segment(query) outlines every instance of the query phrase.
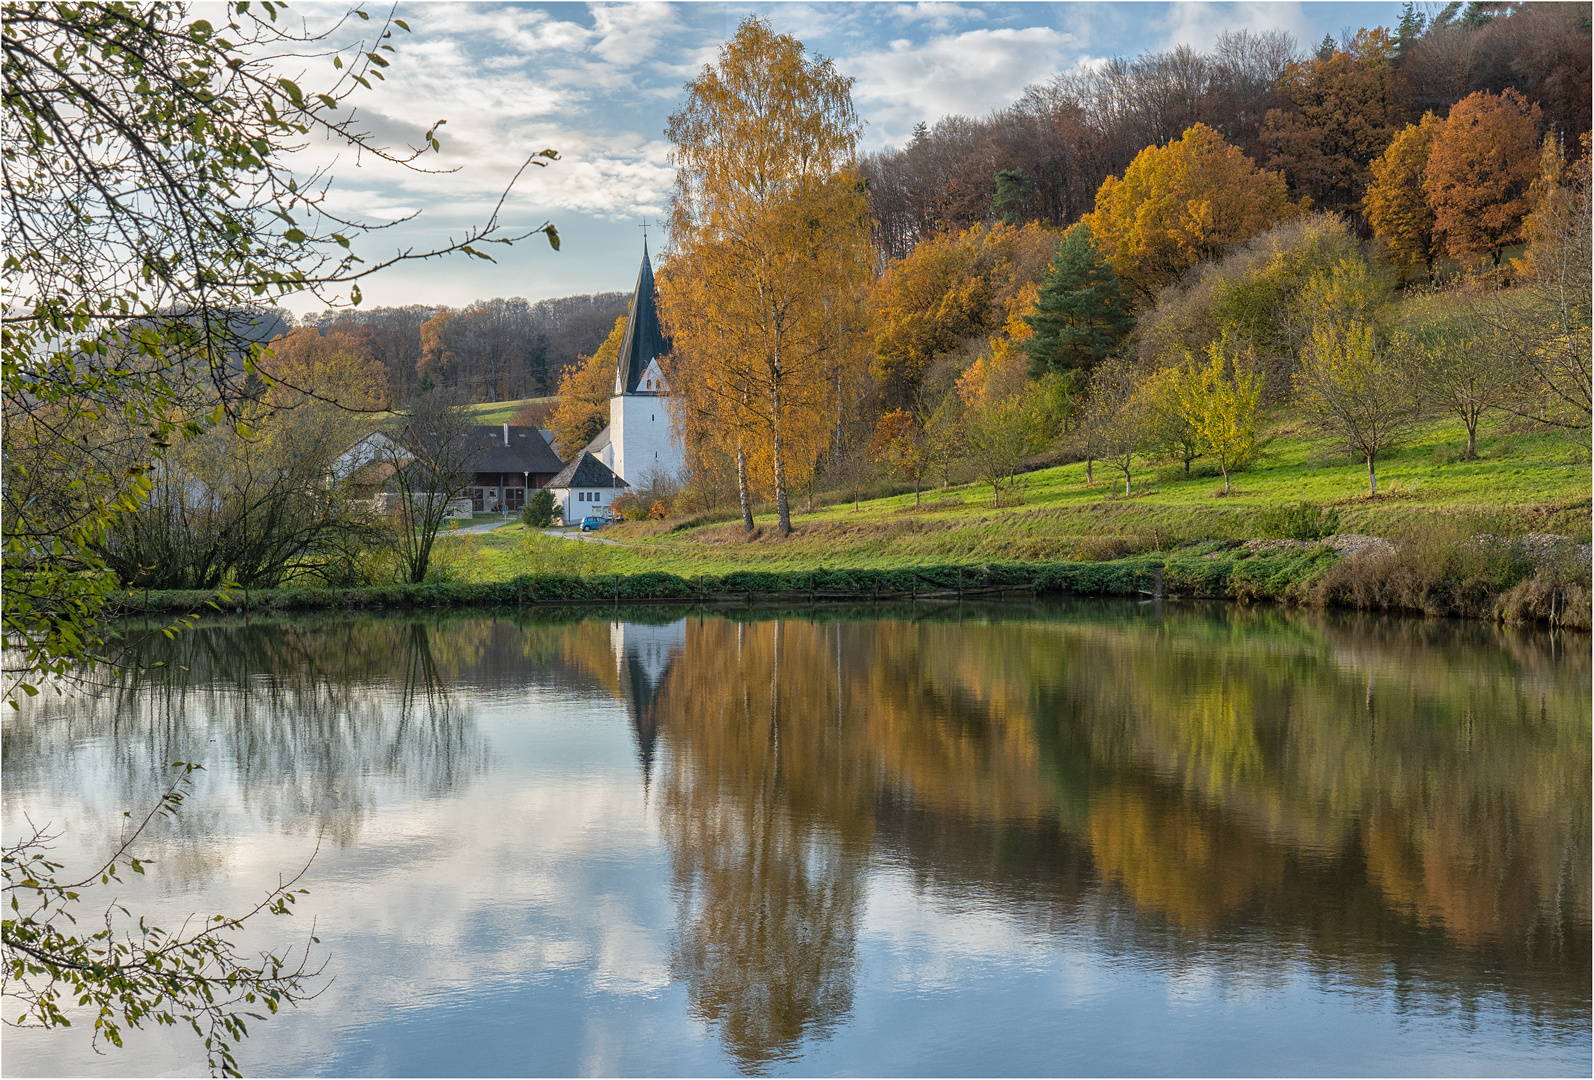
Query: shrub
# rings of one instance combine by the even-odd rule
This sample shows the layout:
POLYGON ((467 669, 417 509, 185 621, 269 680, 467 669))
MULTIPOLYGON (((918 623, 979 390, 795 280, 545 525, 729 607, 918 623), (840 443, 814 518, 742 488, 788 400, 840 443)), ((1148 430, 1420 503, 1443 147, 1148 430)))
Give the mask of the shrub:
MULTIPOLYGON (((1517 594, 1517 586, 1543 573, 1522 541, 1469 535, 1459 522, 1427 521, 1416 524, 1399 537, 1393 554, 1352 556, 1339 561, 1310 590, 1310 600, 1323 605, 1486 618, 1513 617, 1501 608, 1510 604, 1504 598, 1516 593, 1523 608, 1531 608, 1531 588, 1517 594)), ((1546 592, 1556 594, 1559 614, 1562 594, 1570 591, 1553 584, 1546 592)), ((1568 584, 1577 584, 1579 575, 1568 573, 1568 584)))
POLYGON ((617 498, 611 503, 611 510, 617 516, 627 521, 639 521, 646 520, 649 515, 649 505, 643 498, 635 494, 628 493, 617 498))
POLYGON ((1263 535, 1272 538, 1312 541, 1319 540, 1339 532, 1340 515, 1338 510, 1302 501, 1294 506, 1282 506, 1263 510, 1258 514, 1257 524, 1263 535))
POLYGON ((551 490, 545 487, 536 491, 524 504, 521 515, 522 523, 529 528, 546 528, 552 524, 555 505, 554 497, 551 490))

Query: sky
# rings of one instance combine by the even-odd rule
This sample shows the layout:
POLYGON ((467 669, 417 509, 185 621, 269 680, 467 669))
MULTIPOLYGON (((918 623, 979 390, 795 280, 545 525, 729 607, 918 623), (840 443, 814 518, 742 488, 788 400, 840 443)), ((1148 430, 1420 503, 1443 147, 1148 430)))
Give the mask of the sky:
MULTIPOLYGON (((1011 104, 1030 85, 1077 66, 1185 45, 1206 51, 1224 30, 1286 30, 1304 47, 1363 26, 1395 24, 1402 5, 1394 2, 1320 3, 634 3, 399 3, 396 12, 412 29, 395 33, 388 77, 354 99, 360 124, 383 146, 419 145, 423 132, 440 118, 441 152, 427 157, 431 172, 406 171, 323 144, 307 147, 300 161, 329 169, 333 206, 376 222, 415 213, 415 219, 364 239, 357 250, 368 262, 402 248, 435 248, 489 218, 517 168, 535 151, 554 148, 561 157, 544 168, 529 168, 503 202, 502 220, 524 231, 552 221, 563 242, 556 253, 541 236, 494 250, 496 264, 457 255, 394 267, 364 282, 362 307, 414 304, 459 306, 494 297, 545 298, 633 288, 640 259, 644 224, 664 216, 673 176, 664 128, 694 79, 747 16, 760 15, 850 76, 866 152, 903 144, 916 124, 955 114, 982 116, 1011 104)), ((311 4, 291 9, 313 26, 334 8, 311 4)), ((308 296, 285 304, 300 316, 325 307, 308 296)), ((300 81, 307 91, 331 73, 325 66, 308 70, 300 81)), ((648 245, 656 255, 666 238, 650 224, 648 245)))

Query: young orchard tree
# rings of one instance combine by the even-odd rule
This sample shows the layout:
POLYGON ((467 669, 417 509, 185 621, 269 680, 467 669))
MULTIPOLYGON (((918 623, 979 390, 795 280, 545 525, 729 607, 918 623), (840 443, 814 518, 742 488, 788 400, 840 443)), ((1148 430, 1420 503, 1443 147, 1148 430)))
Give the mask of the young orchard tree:
MULTIPOLYGON (((687 103, 668 120, 677 175, 670 205, 670 270, 661 283, 661 297, 674 341, 677 369, 702 369, 673 383, 685 399, 680 407, 752 436, 768 453, 780 535, 791 532, 789 493, 794 447, 808 444, 809 427, 830 430, 832 376, 839 359, 855 352, 847 341, 873 262, 867 201, 854 162, 861 127, 850 99, 850 81, 825 58, 809 58, 795 37, 774 34, 767 21, 750 17, 688 88, 687 103)), ((738 473, 744 506, 748 500, 745 443, 738 448, 738 473)))
POLYGON ((1370 323, 1352 321, 1344 323, 1326 322, 1317 326, 1305 351, 1297 378, 1298 399, 1324 430, 1340 439, 1352 452, 1366 460, 1370 495, 1377 496, 1376 459, 1395 446, 1414 419, 1415 400, 1408 380, 1410 341, 1381 341, 1370 323))
POLYGON ((1196 427, 1185 411, 1184 402, 1192 376, 1189 367, 1171 367, 1159 370, 1142 383, 1140 391, 1146 411, 1148 449, 1153 455, 1180 463, 1187 478, 1190 474, 1190 465, 1203 454, 1203 446, 1196 427))
POLYGON ((890 467, 898 474, 911 480, 914 484, 915 506, 920 505, 920 487, 928 466, 927 439, 916 417, 908 410, 896 409, 882 415, 877 424, 872 446, 875 460, 890 467))
POLYGON ((1116 356, 1101 364, 1092 376, 1085 425, 1095 455, 1121 473, 1125 482, 1125 497, 1133 495, 1132 480, 1135 461, 1147 449, 1151 428, 1147 399, 1141 391, 1139 373, 1132 360, 1116 356))
POLYGON ((1443 312, 1426 334, 1420 334, 1410 355, 1412 382, 1425 405, 1461 420, 1467 433, 1464 458, 1476 461, 1476 432, 1483 413, 1507 406, 1522 392, 1522 370, 1514 355, 1514 343, 1503 329, 1511 302, 1498 294, 1468 298, 1445 317, 1443 312))
POLYGON ((1189 355, 1185 375, 1179 387, 1181 411, 1190 425, 1201 449, 1218 460, 1225 481, 1224 494, 1232 493, 1230 473, 1246 464, 1254 457, 1258 446, 1257 409, 1263 381, 1249 348, 1242 353, 1232 349, 1229 340, 1218 340, 1209 345, 1204 366, 1189 355))
POLYGON ((1047 432, 1041 395, 1032 384, 1022 392, 1003 398, 983 401, 968 410, 964 423, 967 454, 979 478, 993 487, 993 507, 999 507, 1002 488, 1010 487, 1014 476, 1023 460, 1040 451, 1046 443, 1047 432))
POLYGON ((943 490, 950 488, 953 470, 968 456, 968 443, 966 423, 966 411, 958 394, 947 392, 923 421, 925 466, 927 474, 939 474, 943 490))
POLYGON ((1048 274, 1033 309, 1022 318, 1034 334, 1020 345, 1030 358, 1030 374, 1037 379, 1048 372, 1088 372, 1119 348, 1134 324, 1127 295, 1110 263, 1096 246, 1089 225, 1080 222, 1067 231, 1052 258, 1048 274))

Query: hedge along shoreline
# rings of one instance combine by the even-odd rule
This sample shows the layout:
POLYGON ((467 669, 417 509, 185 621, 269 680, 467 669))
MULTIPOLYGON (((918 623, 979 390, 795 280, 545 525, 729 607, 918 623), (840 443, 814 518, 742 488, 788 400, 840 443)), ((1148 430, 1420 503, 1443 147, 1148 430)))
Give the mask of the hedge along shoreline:
MULTIPOLYGON (((1140 557, 1103 562, 1002 563, 870 570, 737 571, 728 574, 687 577, 661 572, 592 575, 530 574, 492 583, 435 583, 349 588, 304 588, 148 591, 128 590, 119 601, 118 614, 187 612, 208 607, 242 611, 270 611, 498 606, 529 604, 595 604, 619 602, 730 602, 797 600, 845 601, 975 597, 1011 593, 1136 596, 1148 593, 1205 598, 1229 598, 1233 565, 1229 561, 1140 557)), ((1248 563, 1298 561, 1252 559, 1248 563)))
POLYGON ((128 591, 119 602, 117 615, 186 614, 207 609, 244 612, 338 611, 671 602, 722 604, 841 602, 993 598, 1008 594, 1256 601, 1550 623, 1580 629, 1589 629, 1588 603, 1563 600, 1548 613, 1499 604, 1499 594, 1462 603, 1439 595, 1418 604, 1392 595, 1380 599, 1334 587, 1331 571, 1341 560, 1325 546, 1299 553, 1245 558, 1153 553, 1099 562, 1060 561, 881 569, 746 571, 689 577, 663 572, 592 575, 530 574, 490 583, 436 582, 341 589, 291 587, 266 590, 128 591))

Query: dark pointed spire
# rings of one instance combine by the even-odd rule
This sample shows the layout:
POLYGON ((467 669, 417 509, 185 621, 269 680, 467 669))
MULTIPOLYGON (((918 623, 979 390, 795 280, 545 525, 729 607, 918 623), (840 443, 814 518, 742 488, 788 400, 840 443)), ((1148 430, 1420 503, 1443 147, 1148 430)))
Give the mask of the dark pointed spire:
POLYGON ((669 342, 663 336, 657 311, 654 279, 644 237, 643 257, 635 292, 630 304, 628 320, 618 357, 614 394, 628 394, 636 391, 639 382, 652 360, 669 352, 669 342))

